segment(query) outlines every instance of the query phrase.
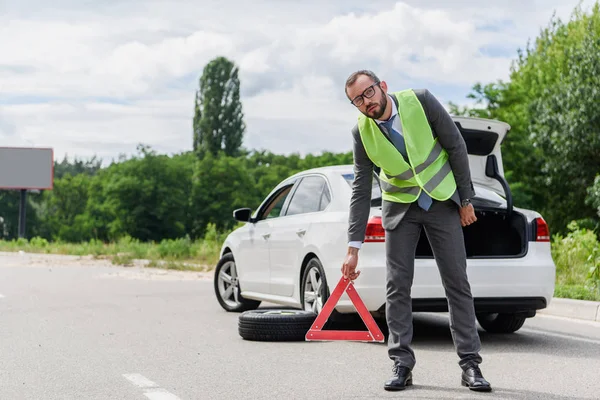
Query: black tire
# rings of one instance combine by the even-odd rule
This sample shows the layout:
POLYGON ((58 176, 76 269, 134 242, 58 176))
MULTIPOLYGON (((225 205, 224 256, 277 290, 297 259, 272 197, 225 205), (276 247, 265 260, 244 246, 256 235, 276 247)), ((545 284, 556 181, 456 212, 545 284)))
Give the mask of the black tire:
POLYGON ((477 314, 477 319, 482 328, 491 333, 513 333, 519 330, 524 324, 526 317, 518 316, 514 314, 503 314, 489 313, 483 314, 477 314))
POLYGON ((261 303, 262 302, 243 298, 241 295, 241 289, 235 265, 235 261, 232 253, 226 253, 219 261, 216 267, 214 275, 214 288, 217 299, 222 308, 230 312, 242 312, 258 308, 261 303), (234 281, 230 284, 229 284, 219 277, 222 271, 232 277, 232 270, 235 271, 234 281), (227 298, 223 297, 227 294, 226 290, 232 285, 234 286, 230 295, 227 298))
POLYGON ((310 328, 316 317, 314 313, 301 310, 291 309, 262 309, 256 310, 246 311, 239 316, 238 330, 239 334, 243 339, 253 341, 304 341, 306 334, 310 328))
POLYGON ((318 314, 326 302, 330 295, 326 278, 323 267, 319 259, 313 256, 308 262, 301 277, 300 294, 300 300, 302 307, 305 311, 311 311, 318 314), (312 280, 315 276, 321 284, 317 294, 317 298, 313 305, 318 304, 317 306, 311 308, 305 305, 305 294, 307 290, 307 283, 309 287, 308 289, 313 290, 312 285, 313 284, 312 280), (311 270, 315 270, 316 274, 311 277, 311 270))

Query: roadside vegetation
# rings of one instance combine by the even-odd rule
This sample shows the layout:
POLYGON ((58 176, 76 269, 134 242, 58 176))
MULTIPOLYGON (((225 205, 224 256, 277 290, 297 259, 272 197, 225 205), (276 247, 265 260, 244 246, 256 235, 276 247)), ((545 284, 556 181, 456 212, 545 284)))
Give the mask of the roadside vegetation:
POLYGON ((552 255, 557 268, 557 273, 555 297, 600 301, 600 243, 595 232, 587 228, 582 228, 574 222, 569 225, 569 233, 564 236, 559 234, 554 236, 552 242, 552 255))
POLYGON ((135 260, 150 261, 145 266, 169 269, 196 271, 209 271, 213 269, 218 261, 219 251, 227 233, 218 233, 214 224, 209 224, 204 238, 193 240, 189 238, 167 239, 157 242, 145 242, 126 236, 114 242, 105 243, 98 240, 91 240, 87 242, 73 243, 61 241, 50 242, 44 238, 35 237, 30 240, 21 238, 8 241, 4 240, 0 241, 0 251, 51 254, 83 256, 91 256, 98 259, 109 259, 114 265, 133 266, 135 260))

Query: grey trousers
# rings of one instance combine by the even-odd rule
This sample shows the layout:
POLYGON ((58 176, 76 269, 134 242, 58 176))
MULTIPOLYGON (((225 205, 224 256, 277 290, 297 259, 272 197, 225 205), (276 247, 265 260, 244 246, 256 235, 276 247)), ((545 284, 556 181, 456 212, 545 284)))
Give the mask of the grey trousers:
POLYGON ((466 272, 466 253, 457 205, 451 201, 439 202, 435 200, 428 211, 422 210, 415 202, 410 206, 400 223, 392 230, 386 230, 386 258, 387 270, 386 317, 389 330, 388 351, 389 357, 395 362, 413 369, 416 362, 411 345, 413 335, 411 289, 413 281, 415 252, 422 228, 424 228, 435 258, 448 301, 450 328, 455 348, 459 357, 459 366, 465 370, 470 364, 479 365, 482 361, 479 354, 481 346, 477 328, 472 295, 466 272))

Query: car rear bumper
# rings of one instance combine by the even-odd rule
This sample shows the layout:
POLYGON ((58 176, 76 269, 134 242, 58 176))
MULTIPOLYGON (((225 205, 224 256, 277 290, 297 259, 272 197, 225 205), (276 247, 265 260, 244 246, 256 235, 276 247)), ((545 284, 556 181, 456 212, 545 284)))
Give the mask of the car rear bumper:
MULTIPOLYGON (((474 302, 476 312, 487 313, 524 313, 537 310, 542 309, 547 307, 547 300, 543 297, 517 297, 479 298, 475 297, 474 302)), ((447 301, 444 297, 439 299, 413 299, 413 312, 448 312, 448 306, 447 301)), ((380 311, 384 311, 383 307, 380 311)))
MULTIPOLYGON (((554 292, 556 268, 551 256, 549 243, 531 242, 526 257, 506 259, 467 259, 467 272, 477 312, 522 312, 543 309, 549 305, 554 292)), ((358 269, 362 273, 354 283, 357 292, 370 311, 381 311, 385 310, 386 290, 385 248, 379 243, 370 243, 360 251, 358 269)), ((435 259, 416 259, 414 276, 411 294, 413 301, 413 312, 447 312, 447 303, 444 289, 435 259)), ((343 313, 356 311, 348 297, 344 294, 338 303, 336 310, 343 313)), ((331 291, 341 276, 339 267, 326 270, 331 291)))

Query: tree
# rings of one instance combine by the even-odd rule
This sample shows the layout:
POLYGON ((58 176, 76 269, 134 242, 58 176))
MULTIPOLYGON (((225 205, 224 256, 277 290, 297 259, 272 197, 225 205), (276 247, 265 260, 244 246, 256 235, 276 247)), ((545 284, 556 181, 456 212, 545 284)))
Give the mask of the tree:
POLYGON ((103 240, 116 240, 126 235, 142 241, 159 241, 163 239, 172 239, 185 236, 187 209, 192 169, 179 166, 172 158, 165 155, 159 155, 147 147, 139 145, 138 149, 139 155, 129 160, 114 164, 98 173, 89 186, 89 198, 85 213, 85 224, 91 236, 103 240))
POLYGON ((223 57, 217 57, 206 65, 199 82, 199 88, 196 92, 193 123, 193 150, 200 154, 208 152, 215 156, 220 150, 229 156, 237 156, 242 145, 245 127, 240 96, 240 83, 238 75, 238 69, 233 62, 223 57))
POLYGON ((202 159, 196 161, 192 181, 192 191, 190 199, 190 212, 193 224, 190 236, 195 238, 204 236, 208 224, 213 223, 218 230, 231 229, 236 223, 232 216, 233 209, 244 207, 254 208, 258 205, 255 185, 253 183, 249 172, 243 159, 230 157, 221 153, 215 156, 208 152, 202 159))
POLYGON ((60 163, 56 161, 54 163, 54 178, 59 179, 68 174, 74 176, 81 174, 93 175, 97 173, 97 171, 101 169, 102 160, 94 156, 90 159, 85 161, 76 157, 74 158, 73 162, 69 162, 66 155, 60 163))
POLYGON ((586 204, 591 205, 596 211, 599 218, 600 216, 600 174, 595 177, 593 185, 588 188, 587 191, 586 204))
POLYGON ((69 242, 76 242, 88 240, 92 237, 86 232, 83 215, 85 211, 88 200, 88 189, 91 179, 89 175, 82 173, 72 176, 69 172, 61 178, 55 179, 53 190, 44 192, 40 206, 40 229, 43 229, 41 236, 49 239, 62 240, 69 242))
POLYGON ((595 210, 584 203, 588 192, 587 188, 592 187, 596 175, 600 170, 600 90, 600 23, 599 18, 595 27, 593 19, 587 21, 584 35, 580 43, 565 48, 566 70, 559 78, 557 83, 546 87, 542 95, 531 103, 531 114, 535 116, 530 124, 532 143, 543 151, 544 156, 539 183, 546 191, 558 195, 548 196, 547 211, 549 220, 560 226, 566 226, 572 219, 586 219, 596 216, 595 210))

